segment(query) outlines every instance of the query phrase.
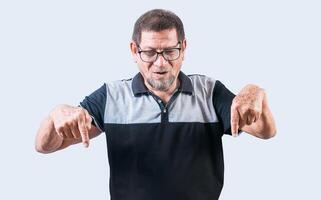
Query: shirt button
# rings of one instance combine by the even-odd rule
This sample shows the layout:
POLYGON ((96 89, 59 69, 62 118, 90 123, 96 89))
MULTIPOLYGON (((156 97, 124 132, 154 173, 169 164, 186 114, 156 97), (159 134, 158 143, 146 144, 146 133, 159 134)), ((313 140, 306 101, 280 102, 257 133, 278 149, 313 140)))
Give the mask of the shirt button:
POLYGON ((165 108, 163 111, 163 113, 166 113, 167 112, 165 108))
POLYGON ((159 100, 158 99, 158 103, 161 103, 163 101, 159 100))

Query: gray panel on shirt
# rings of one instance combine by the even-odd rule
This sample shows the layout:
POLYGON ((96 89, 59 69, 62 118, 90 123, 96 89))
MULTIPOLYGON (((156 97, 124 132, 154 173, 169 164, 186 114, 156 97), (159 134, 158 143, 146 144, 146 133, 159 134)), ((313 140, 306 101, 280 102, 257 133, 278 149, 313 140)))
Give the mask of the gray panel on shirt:
POLYGON ((159 107, 157 103, 151 95, 144 95, 137 97, 134 96, 131 85, 132 81, 117 81, 110 83, 106 84, 107 95, 105 111, 105 116, 104 123, 126 124, 137 123, 157 123, 161 121, 160 111, 159 107))
POLYGON ((203 123, 218 122, 218 120, 214 108, 212 99, 213 97, 213 91, 215 83, 214 79, 205 76, 197 75, 188 76, 192 82, 194 92, 192 96, 188 94, 184 93, 180 93, 177 98, 169 108, 169 122, 199 122, 203 123))
MULTIPOLYGON (((134 96, 132 89, 132 80, 126 81, 116 81, 106 84, 106 93, 107 98, 106 102, 104 123, 122 124, 145 123, 161 123, 161 111, 159 106, 155 99, 150 95, 134 96)), ((197 122, 204 123, 217 122, 218 120, 214 108, 212 99, 213 97, 213 91, 215 83, 214 79, 205 76, 197 75, 188 76, 192 82, 194 90, 193 95, 184 93, 180 93, 172 104, 168 107, 169 118, 169 122, 197 122)))

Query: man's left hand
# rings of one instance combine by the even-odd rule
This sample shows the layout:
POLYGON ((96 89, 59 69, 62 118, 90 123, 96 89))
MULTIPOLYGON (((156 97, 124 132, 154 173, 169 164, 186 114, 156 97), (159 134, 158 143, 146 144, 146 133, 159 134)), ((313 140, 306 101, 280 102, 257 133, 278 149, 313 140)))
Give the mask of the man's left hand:
POLYGON ((262 106, 264 98, 265 95, 264 90, 257 86, 252 84, 248 84, 250 85, 245 86, 240 92, 233 100, 231 108, 231 131, 233 136, 237 136, 238 135, 238 131, 242 129, 245 125, 251 125, 251 124, 256 122, 260 119, 262 112, 262 106))

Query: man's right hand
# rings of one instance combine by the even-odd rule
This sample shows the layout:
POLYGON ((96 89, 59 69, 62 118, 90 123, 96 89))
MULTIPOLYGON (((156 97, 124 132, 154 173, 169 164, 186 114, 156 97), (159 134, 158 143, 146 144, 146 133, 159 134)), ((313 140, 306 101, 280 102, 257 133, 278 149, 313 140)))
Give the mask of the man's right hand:
POLYGON ((60 137, 64 139, 81 139, 84 146, 87 147, 89 146, 89 130, 91 129, 91 125, 92 119, 87 110, 83 108, 79 107, 74 107, 67 105, 60 105, 55 108, 52 111, 49 116, 53 122, 53 123, 55 130, 60 137))

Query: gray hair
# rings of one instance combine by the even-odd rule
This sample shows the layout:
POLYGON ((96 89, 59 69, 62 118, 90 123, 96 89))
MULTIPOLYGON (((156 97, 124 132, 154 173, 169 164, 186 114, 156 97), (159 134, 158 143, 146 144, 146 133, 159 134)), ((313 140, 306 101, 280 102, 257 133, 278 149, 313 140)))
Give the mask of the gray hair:
POLYGON ((137 44, 140 44, 141 40, 141 33, 144 31, 153 31, 157 32, 170 29, 176 29, 178 41, 183 41, 185 38, 185 36, 183 24, 181 20, 177 15, 170 11, 161 9, 154 9, 145 13, 137 19, 136 23, 135 23, 133 32, 132 36, 132 40, 137 44))

